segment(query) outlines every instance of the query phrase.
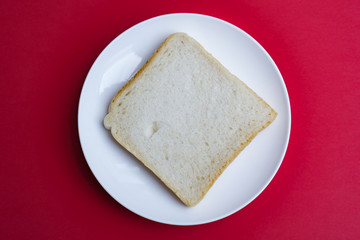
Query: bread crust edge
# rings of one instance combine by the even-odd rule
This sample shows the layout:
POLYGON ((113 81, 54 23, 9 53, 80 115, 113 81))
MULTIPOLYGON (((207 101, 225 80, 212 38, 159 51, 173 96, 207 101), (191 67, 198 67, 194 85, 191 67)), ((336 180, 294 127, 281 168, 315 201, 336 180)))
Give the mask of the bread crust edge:
POLYGON ((199 203, 225 170, 251 142, 258 134, 267 127, 274 121, 277 116, 277 112, 273 108, 245 83, 243 81, 233 74, 214 57, 199 43, 191 37, 184 33, 174 33, 169 36, 162 43, 154 52, 150 58, 146 62, 137 72, 117 93, 113 98, 108 108, 108 112, 104 119, 104 125, 111 133, 115 140, 137 159, 161 180, 186 206, 193 207, 199 203), (136 148, 134 144, 118 139, 115 134, 112 130, 112 126, 107 121, 115 105, 116 100, 121 96, 122 96, 123 92, 136 82, 137 79, 142 75, 144 71, 153 61, 158 55, 162 48, 175 36, 180 34, 184 35, 194 41, 204 54, 218 65, 230 76, 238 81, 242 84, 249 90, 263 103, 270 108, 270 112, 271 118, 262 126, 251 135, 244 144, 240 145, 233 153, 229 159, 224 161, 224 163, 219 169, 217 173, 209 182, 206 189, 202 193, 198 199, 192 202, 188 201, 188 199, 184 199, 175 188, 172 184, 163 179, 160 174, 157 173, 154 167, 148 162, 145 159, 136 148))

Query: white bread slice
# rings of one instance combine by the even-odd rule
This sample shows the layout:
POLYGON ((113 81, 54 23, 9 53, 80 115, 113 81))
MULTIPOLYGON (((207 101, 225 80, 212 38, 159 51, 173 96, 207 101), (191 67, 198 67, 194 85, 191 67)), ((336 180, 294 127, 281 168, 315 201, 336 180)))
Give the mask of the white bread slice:
POLYGON ((105 128, 110 129, 113 137, 157 176, 188 206, 194 206, 199 202, 224 170, 261 130, 268 126, 276 117, 277 113, 263 100, 240 80, 232 74, 212 56, 194 39, 183 33, 175 33, 167 38, 164 42, 148 61, 137 73, 115 96, 110 104, 108 112, 104 120, 105 128))

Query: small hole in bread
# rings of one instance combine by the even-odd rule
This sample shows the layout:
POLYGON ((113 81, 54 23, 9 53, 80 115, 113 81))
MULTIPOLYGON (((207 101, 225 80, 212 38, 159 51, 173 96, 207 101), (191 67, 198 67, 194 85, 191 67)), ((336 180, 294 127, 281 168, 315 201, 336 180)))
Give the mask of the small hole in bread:
POLYGON ((152 124, 148 126, 145 132, 145 136, 148 138, 150 138, 159 130, 160 126, 158 122, 154 121, 153 123, 152 121, 152 124))
POLYGON ((127 96, 131 93, 131 90, 129 91, 124 95, 127 96))

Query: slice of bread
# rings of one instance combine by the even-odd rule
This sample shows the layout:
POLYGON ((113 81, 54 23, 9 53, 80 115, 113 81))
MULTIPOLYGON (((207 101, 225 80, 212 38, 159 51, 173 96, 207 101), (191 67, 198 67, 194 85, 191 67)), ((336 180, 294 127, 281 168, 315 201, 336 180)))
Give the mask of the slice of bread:
POLYGON ((240 80, 232 74, 200 45, 197 41, 183 33, 175 33, 167 38, 143 67, 136 74, 116 95, 110 104, 108 112, 104 120, 105 128, 110 129, 113 137, 157 176, 188 206, 194 206, 203 198, 215 181, 225 169, 262 129, 266 127, 276 118, 277 114, 270 106, 240 80))

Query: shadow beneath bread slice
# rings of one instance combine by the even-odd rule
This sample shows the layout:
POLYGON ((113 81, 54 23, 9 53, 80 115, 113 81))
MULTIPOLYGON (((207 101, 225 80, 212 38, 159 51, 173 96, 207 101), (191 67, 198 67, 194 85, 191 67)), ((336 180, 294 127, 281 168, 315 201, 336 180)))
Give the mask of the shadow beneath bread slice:
POLYGON ((166 198, 170 197, 174 203, 182 206, 187 207, 175 194, 172 190, 167 187, 154 173, 139 160, 130 152, 115 140, 111 134, 108 130, 104 128, 111 147, 114 151, 114 155, 116 155, 116 159, 113 163, 113 166, 116 172, 119 176, 116 180, 121 187, 125 189, 132 189, 128 191, 133 191, 137 192, 135 196, 145 198, 150 198, 156 194, 157 199, 163 196, 166 198))

